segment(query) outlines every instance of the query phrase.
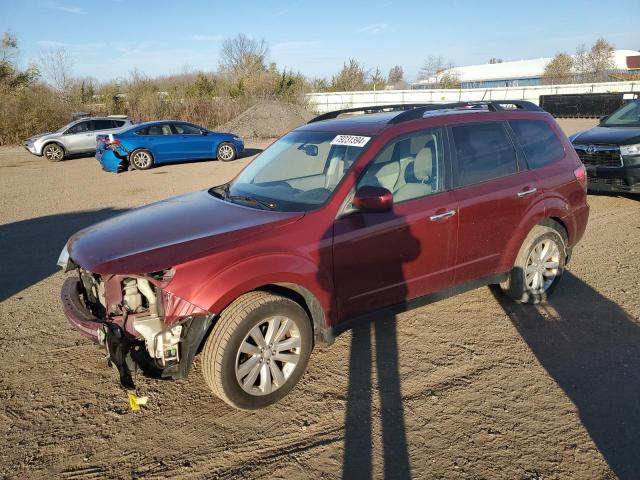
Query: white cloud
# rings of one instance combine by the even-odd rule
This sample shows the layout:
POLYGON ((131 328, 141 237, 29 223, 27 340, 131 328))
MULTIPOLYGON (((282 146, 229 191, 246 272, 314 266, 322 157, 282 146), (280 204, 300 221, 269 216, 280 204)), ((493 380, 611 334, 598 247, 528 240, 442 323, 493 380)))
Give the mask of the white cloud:
POLYGON ((45 3, 46 7, 50 9, 56 10, 67 13, 84 15, 88 13, 86 10, 80 7, 64 5, 51 1, 45 3))
POLYGON ((374 24, 368 25, 357 30, 360 33, 378 34, 388 30, 389 26, 389 25, 385 23, 376 23, 378 24, 374 24))
POLYGON ((199 34, 194 34, 189 37, 190 39, 195 41, 210 42, 218 42, 223 40, 225 38, 221 35, 199 34))

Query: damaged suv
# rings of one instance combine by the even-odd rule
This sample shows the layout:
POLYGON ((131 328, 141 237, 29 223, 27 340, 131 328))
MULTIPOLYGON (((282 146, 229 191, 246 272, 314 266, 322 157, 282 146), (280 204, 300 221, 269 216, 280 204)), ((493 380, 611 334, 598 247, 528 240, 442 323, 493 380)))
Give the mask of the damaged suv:
POLYGON ((529 102, 507 101, 435 105, 368 106, 366 115, 355 115, 355 109, 326 113, 279 139, 227 184, 161 201, 120 215, 72 235, 57 262, 71 274, 62 287, 62 301, 67 318, 80 333, 106 347, 111 362, 119 368, 121 384, 132 389, 131 369, 139 368, 165 378, 184 378, 198 353, 206 383, 217 396, 238 409, 257 409, 274 403, 290 391, 304 373, 314 345, 330 345, 334 338, 368 313, 379 310, 397 311, 434 299, 433 293, 496 284, 519 303, 541 303, 555 290, 573 248, 585 231, 589 210, 586 200, 586 170, 551 116, 529 102))

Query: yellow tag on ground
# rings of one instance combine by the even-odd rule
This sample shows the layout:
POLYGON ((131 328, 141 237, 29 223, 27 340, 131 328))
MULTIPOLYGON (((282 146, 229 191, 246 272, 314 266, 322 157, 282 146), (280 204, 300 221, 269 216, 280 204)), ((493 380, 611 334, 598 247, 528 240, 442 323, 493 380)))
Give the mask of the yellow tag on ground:
POLYGON ((139 411, 140 407, 137 401, 137 397, 134 393, 130 392, 128 392, 128 398, 131 410, 134 411, 139 411))
POLYGON ((139 411, 141 405, 146 405, 148 400, 148 396, 138 397, 132 392, 128 392, 128 398, 130 406, 132 411, 139 411))

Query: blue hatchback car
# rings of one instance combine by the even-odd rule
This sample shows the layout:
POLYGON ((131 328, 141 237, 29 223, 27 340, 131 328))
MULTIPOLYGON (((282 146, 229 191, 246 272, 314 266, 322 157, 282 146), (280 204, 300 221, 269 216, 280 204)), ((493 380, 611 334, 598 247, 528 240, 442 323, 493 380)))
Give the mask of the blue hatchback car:
POLYGON ((242 139, 230 133, 215 132, 194 124, 178 121, 154 121, 138 124, 122 133, 107 135, 98 135, 96 157, 104 170, 117 173, 127 170, 129 166, 139 170, 146 170, 158 164, 205 159, 217 159, 223 161, 231 161, 244 153, 244 144, 242 139))

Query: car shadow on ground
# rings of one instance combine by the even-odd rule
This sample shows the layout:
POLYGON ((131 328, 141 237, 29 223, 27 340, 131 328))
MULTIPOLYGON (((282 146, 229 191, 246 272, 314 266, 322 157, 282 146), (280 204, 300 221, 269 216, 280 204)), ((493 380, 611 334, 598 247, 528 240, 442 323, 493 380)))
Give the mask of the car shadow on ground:
POLYGON ((640 202, 640 193, 613 192, 596 192, 590 191, 587 193, 591 196, 599 196, 617 198, 624 198, 640 202))
MULTIPOLYGON (((77 160, 82 159, 95 158, 95 153, 83 153, 79 154, 65 154, 64 158, 61 162, 77 160)), ((58 162, 52 162, 43 157, 40 157, 44 160, 50 163, 60 163, 58 162)))
MULTIPOLYGON (((331 247, 321 250, 320 264, 333 265, 335 248, 342 249, 341 256, 347 279, 338 280, 336 284, 322 276, 317 279, 331 295, 331 310, 350 306, 350 299, 357 298, 362 286, 352 285, 351 270, 359 271, 360 254, 353 245, 363 245, 353 235, 366 235, 371 227, 384 225, 389 231, 384 235, 367 237, 369 248, 375 251, 393 252, 393 259, 378 270, 368 263, 364 268, 372 276, 367 285, 379 287, 377 295, 396 298, 398 303, 384 310, 360 316, 352 331, 349 366, 347 402, 345 414, 345 429, 342 478, 374 478, 373 445, 374 421, 379 422, 382 443, 381 447, 384 478, 411 478, 411 468, 407 441, 401 390, 396 323, 397 313, 408 310, 407 300, 408 292, 404 272, 405 265, 419 261, 421 244, 418 238, 414 237, 405 218, 392 211, 381 213, 356 213, 338 221, 342 222, 341 233, 334 236, 335 231, 333 227, 326 232, 321 243, 331 247), (374 410, 374 395, 379 399, 379 411, 374 410), (372 382, 375 367, 377 386, 372 382)), ((368 303, 377 299, 370 297, 364 303, 358 299, 358 309, 366 312, 368 303)), ((333 271, 330 267, 322 268, 318 271, 333 271)), ((333 312, 329 312, 330 319, 338 316, 333 312)))
POLYGON ((257 154, 261 153, 265 150, 264 149, 258 148, 246 148, 244 151, 243 155, 242 155, 238 158, 244 158, 257 155, 257 154))
POLYGON ((59 255, 69 237, 78 230, 125 211, 111 208, 104 209, 73 212, 46 216, 0 225, 0 250, 2 257, 2 273, 3 279, 0 283, 0 302, 35 284, 60 270, 56 263, 59 255))
POLYGON ((345 442, 343 462, 343 478, 374 478, 372 461, 373 451, 373 438, 372 419, 375 418, 372 408, 372 397, 375 391, 372 381, 373 359, 374 357, 378 381, 377 390, 380 400, 380 419, 382 434, 382 446, 384 469, 384 478, 411 478, 411 472, 400 384, 396 322, 396 317, 392 315, 373 320, 362 324, 353 329, 350 352, 348 398, 345 419, 345 442), (375 350, 374 352, 371 334, 375 333, 375 350))
POLYGON ((564 278, 548 304, 539 306, 519 305, 509 300, 498 289, 492 288, 494 296, 541 364, 575 405, 583 425, 612 470, 621 479, 637 478, 640 471, 640 324, 618 305, 566 270, 564 278))

